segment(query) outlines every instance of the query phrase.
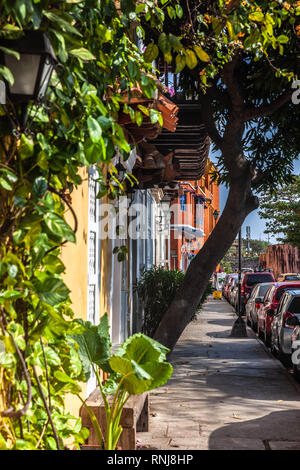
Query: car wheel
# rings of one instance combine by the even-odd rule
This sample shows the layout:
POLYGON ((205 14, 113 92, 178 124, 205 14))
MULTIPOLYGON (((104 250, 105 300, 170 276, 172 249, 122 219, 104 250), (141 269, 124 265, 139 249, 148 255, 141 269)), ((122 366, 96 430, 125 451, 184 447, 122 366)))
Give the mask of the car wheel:
POLYGON ((270 341, 271 343, 270 348, 271 352, 274 356, 275 357, 277 358, 278 356, 278 352, 275 346, 273 335, 271 333, 271 341, 270 341))
POLYGON ((254 332, 257 332, 257 323, 253 323, 255 322, 253 320, 251 316, 251 327, 254 332))
POLYGON ((293 375, 295 379, 299 384, 300 382, 300 371, 297 365, 295 364, 293 364, 293 375))
POLYGON ((289 354, 283 353, 281 349, 279 349, 278 359, 280 360, 285 367, 291 367, 291 356, 289 354))
POLYGON ((251 327, 251 322, 247 314, 246 315, 246 322, 249 327, 251 327))
POLYGON ((266 326, 265 325, 264 334, 264 342, 267 347, 270 347, 271 343, 271 338, 269 334, 268 334, 266 330, 266 326))
POLYGON ((257 330, 259 339, 262 339, 260 340, 264 341, 264 332, 262 332, 260 328, 258 327, 260 326, 257 326, 257 330))

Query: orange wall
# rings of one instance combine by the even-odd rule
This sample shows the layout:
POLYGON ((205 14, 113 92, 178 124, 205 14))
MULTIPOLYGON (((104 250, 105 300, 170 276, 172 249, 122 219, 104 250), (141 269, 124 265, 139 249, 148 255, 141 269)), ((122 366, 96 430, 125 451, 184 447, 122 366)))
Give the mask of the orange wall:
MULTIPOLYGON (((171 223, 183 223, 187 225, 195 226, 194 220, 195 210, 194 198, 193 194, 204 194, 196 187, 199 186, 204 193, 207 200, 205 205, 204 214, 204 224, 203 229, 205 234, 204 239, 198 239, 189 247, 194 250, 195 255, 199 250, 199 241, 201 244, 200 249, 214 228, 216 223, 213 214, 216 209, 219 213, 219 187, 217 183, 213 182, 210 173, 214 166, 209 160, 207 167, 206 172, 201 179, 190 183, 195 189, 194 191, 188 184, 180 183, 180 190, 179 194, 186 194, 186 202, 187 206, 184 215, 184 223, 179 217, 184 213, 179 211, 179 216, 177 222, 173 215, 172 217, 171 223)), ((183 245, 187 245, 188 241, 183 234, 183 237, 177 234, 177 238, 173 237, 175 232, 171 231, 171 259, 171 269, 180 269, 180 264, 182 253, 181 249, 183 245)), ((171 203, 180 205, 180 198, 178 197, 171 203)), ((185 262, 184 269, 187 269, 187 254, 185 254, 185 262)))

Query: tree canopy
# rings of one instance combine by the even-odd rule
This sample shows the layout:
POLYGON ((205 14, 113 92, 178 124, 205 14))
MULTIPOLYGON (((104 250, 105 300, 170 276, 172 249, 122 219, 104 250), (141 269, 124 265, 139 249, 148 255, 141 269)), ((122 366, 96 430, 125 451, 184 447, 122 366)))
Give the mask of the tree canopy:
POLYGON ((267 192, 261 197, 261 202, 259 214, 265 220, 266 226, 265 232, 276 237, 278 242, 291 244, 293 246, 300 248, 300 177, 296 176, 291 183, 279 187, 275 193, 267 192))
POLYGON ((287 181, 292 170, 292 161, 299 156, 299 107, 292 102, 292 84, 299 76, 300 2, 265 1, 213 2, 189 0, 172 7, 171 2, 161 1, 162 7, 165 11, 165 19, 160 29, 142 22, 145 28, 145 39, 148 44, 145 54, 145 59, 152 60, 159 57, 171 65, 174 71, 180 75, 180 84, 185 89, 193 89, 199 92, 199 102, 203 104, 203 118, 215 147, 219 152, 219 169, 221 180, 228 183, 239 166, 239 161, 233 162, 232 152, 246 156, 250 166, 255 173, 251 185, 257 190, 267 187, 274 187, 281 181, 287 181), (231 157, 226 154, 230 142, 231 157), (235 143, 236 149, 231 145, 235 143))

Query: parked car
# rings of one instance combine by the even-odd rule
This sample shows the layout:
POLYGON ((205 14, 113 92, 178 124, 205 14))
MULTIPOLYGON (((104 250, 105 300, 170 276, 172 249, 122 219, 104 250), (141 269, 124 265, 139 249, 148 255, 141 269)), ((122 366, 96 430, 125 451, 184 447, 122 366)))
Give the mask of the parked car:
POLYGON ((228 290, 228 300, 230 304, 234 306, 234 299, 235 293, 238 288, 238 276, 237 278, 233 278, 233 279, 228 290))
POLYGON ((235 309, 237 312, 238 306, 238 298, 239 284, 238 279, 237 277, 237 282, 235 284, 231 294, 231 303, 232 305, 235 309))
POLYGON ((293 374, 296 381, 300 383, 300 322, 294 329, 292 333, 291 339, 292 347, 291 345, 292 350, 292 354, 291 358, 292 360, 293 374))
POLYGON ((280 276, 278 278, 278 282, 291 281, 300 281, 300 274, 298 273, 283 273, 285 274, 280 274, 280 276))
POLYGON ((248 272, 253 272, 255 271, 251 268, 242 268, 241 270, 243 273, 248 272))
POLYGON ((231 274, 230 274, 228 279, 224 288, 224 296, 228 301, 228 291, 234 279, 238 277, 238 275, 237 273, 233 273, 231 274))
POLYGON ((285 291, 289 290, 293 290, 296 288, 300 288, 300 282, 276 282, 270 287, 265 296, 263 302, 258 310, 257 314, 258 318, 258 333, 260 338, 264 341, 267 346, 270 346, 271 336, 271 327, 273 319, 281 298, 285 291))
POLYGON ((258 312, 264 300, 266 294, 269 289, 273 284, 269 282, 267 283, 260 283, 255 285, 252 290, 251 294, 245 307, 246 319, 247 324, 252 327, 253 330, 256 331, 258 330, 258 312))
POLYGON ((295 327, 298 326, 300 317, 300 288, 296 288, 293 290, 286 290, 282 296, 271 326, 271 350, 275 355, 279 355, 281 359, 288 360, 291 358, 292 350, 292 334, 295 327))
POLYGON ((241 309, 243 314, 245 315, 245 307, 253 289, 256 284, 263 283, 271 283, 275 282, 275 279, 273 273, 267 272, 257 272, 253 273, 245 273, 243 277, 241 288, 241 309))

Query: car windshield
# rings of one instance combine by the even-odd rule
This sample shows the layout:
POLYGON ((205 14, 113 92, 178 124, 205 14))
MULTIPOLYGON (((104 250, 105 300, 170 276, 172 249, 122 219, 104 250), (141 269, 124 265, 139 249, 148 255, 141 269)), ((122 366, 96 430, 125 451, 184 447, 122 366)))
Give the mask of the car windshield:
POLYGON ((273 280, 271 274, 252 274, 248 275, 247 274, 246 283, 248 286, 252 286, 258 283, 262 283, 270 281, 272 282, 273 280))
POLYGON ((269 288, 270 286, 270 284, 265 284, 267 285, 261 285, 259 288, 258 293, 257 293, 259 297, 264 297, 264 296, 269 288))
POLYGON ((300 280, 300 279, 299 275, 295 275, 297 274, 293 275, 289 275, 285 276, 285 280, 300 280))
POLYGON ((275 296, 275 301, 278 302, 279 302, 284 292, 288 291, 289 290, 294 290, 295 288, 295 286, 291 287, 284 287, 278 288, 278 289, 275 296))
POLYGON ((288 311, 291 313, 300 313, 300 297, 295 297, 292 301, 289 307, 288 306, 288 311))

